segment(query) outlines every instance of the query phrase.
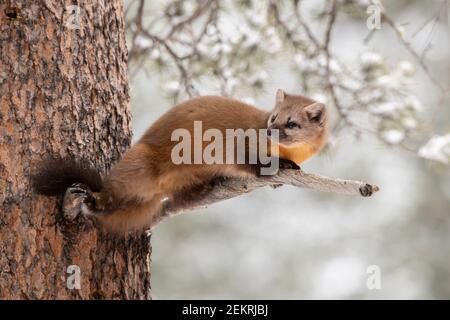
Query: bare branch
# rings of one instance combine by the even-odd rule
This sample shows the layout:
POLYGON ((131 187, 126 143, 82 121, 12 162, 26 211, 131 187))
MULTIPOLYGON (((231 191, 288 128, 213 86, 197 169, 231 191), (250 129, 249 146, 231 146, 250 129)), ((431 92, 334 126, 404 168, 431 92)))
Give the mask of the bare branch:
POLYGON ((336 0, 332 0, 330 12, 330 16, 328 24, 326 29, 325 36, 324 47, 326 52, 329 52, 329 47, 331 39, 331 33, 336 20, 337 12, 337 2, 336 0))
MULTIPOLYGON (((149 67, 156 67, 161 74, 166 73, 164 81, 169 80, 166 90, 176 103, 182 98, 197 96, 202 93, 199 89, 206 81, 211 80, 210 90, 216 90, 225 96, 233 96, 239 92, 250 91, 252 96, 268 82, 266 62, 276 55, 288 55, 294 63, 293 73, 298 73, 302 93, 316 95, 329 101, 338 114, 331 130, 335 135, 348 128, 358 137, 363 133, 369 133, 387 145, 396 145, 407 151, 414 152, 416 148, 405 147, 404 141, 392 140, 392 134, 404 135, 402 139, 417 139, 413 134, 420 117, 418 110, 420 103, 411 87, 414 68, 407 60, 391 68, 382 56, 374 52, 366 52, 353 64, 342 59, 333 49, 339 15, 346 12, 346 4, 354 1, 329 0, 317 16, 324 25, 324 33, 313 32, 315 26, 308 21, 302 0, 281 1, 265 0, 262 6, 237 2, 225 2, 217 0, 197 0, 195 7, 173 13, 169 9, 161 13, 144 11, 144 0, 132 0, 133 10, 128 10, 130 17, 127 28, 130 39, 129 60, 134 62, 132 76, 149 60, 156 62, 149 67), (393 106, 398 103, 398 109, 409 110, 408 115, 397 110, 392 114, 382 111, 382 107, 393 106), (242 26, 232 24, 229 12, 234 12, 242 21, 242 26), (257 84, 251 79, 259 79, 257 84), (235 31, 230 34, 226 29, 235 31)), ((394 21, 387 12, 381 11, 383 24, 396 33, 399 42, 408 52, 430 79, 434 87, 440 91, 440 98, 433 112, 438 115, 449 96, 449 85, 439 80, 426 63, 426 55, 430 48, 432 30, 423 50, 417 51, 405 36, 401 26, 394 21)), ((430 23, 446 19, 439 15, 450 0, 443 0, 432 20, 427 20, 416 33, 430 23)), ((374 28, 363 41, 368 42, 375 33, 374 28)), ((434 116, 432 124, 439 118, 434 116)))
POLYGON ((298 23, 302 26, 305 32, 310 40, 315 46, 318 50, 321 47, 318 40, 317 40, 308 24, 306 24, 304 18, 302 17, 300 5, 300 1, 299 0, 296 4, 296 9, 295 7, 294 13, 298 23))
POLYGON ((394 30, 396 35, 399 40, 415 60, 419 64, 433 84, 442 91, 445 91, 445 89, 441 83, 435 78, 430 70, 423 60, 420 54, 415 51, 412 46, 411 43, 406 40, 403 35, 401 30, 397 26, 393 19, 390 18, 386 13, 382 13, 382 19, 394 30))
POLYGON ((181 29, 186 25, 191 23, 198 18, 203 15, 203 13, 215 2, 211 0, 207 0, 202 3, 199 3, 197 8, 193 13, 193 14, 184 20, 174 25, 166 37, 167 38, 169 38, 173 36, 177 31, 181 29))
POLYGON ((194 209, 203 207, 228 199, 236 197, 266 186, 276 187, 280 185, 288 185, 316 190, 324 192, 328 192, 345 195, 357 195, 367 197, 378 191, 380 187, 360 181, 336 179, 305 172, 301 170, 284 169, 280 171, 275 175, 264 176, 247 179, 238 179, 234 178, 218 179, 211 184, 207 190, 203 189, 192 192, 192 190, 189 191, 190 199, 182 203, 167 203, 165 213, 166 217, 175 215, 185 211, 189 211, 194 209))

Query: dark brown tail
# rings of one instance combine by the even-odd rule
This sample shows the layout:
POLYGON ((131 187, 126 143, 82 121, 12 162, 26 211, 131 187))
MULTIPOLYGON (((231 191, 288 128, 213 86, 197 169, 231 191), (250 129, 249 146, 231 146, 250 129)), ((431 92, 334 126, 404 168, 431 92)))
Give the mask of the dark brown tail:
POLYGON ((62 158, 51 158, 40 163, 37 167, 37 171, 32 176, 32 186, 36 193, 49 196, 62 195, 65 193, 68 187, 75 183, 82 183, 89 187, 94 192, 100 192, 102 185, 102 179, 98 171, 85 162, 78 162, 72 159, 62 158))

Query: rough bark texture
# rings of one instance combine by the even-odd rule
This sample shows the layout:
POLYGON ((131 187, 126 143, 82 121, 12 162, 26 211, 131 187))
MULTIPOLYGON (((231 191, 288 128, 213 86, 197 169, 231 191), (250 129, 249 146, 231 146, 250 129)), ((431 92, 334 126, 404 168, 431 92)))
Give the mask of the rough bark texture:
POLYGON ((130 142, 130 118, 127 76, 127 52, 125 42, 122 0, 71 1, 57 0, 1 0, 0 5, 0 258, 0 299, 27 298, 33 299, 100 298, 141 299, 150 298, 150 240, 148 236, 131 236, 126 239, 114 238, 99 232, 92 222, 67 224, 61 217, 61 200, 34 195, 30 187, 30 175, 36 162, 50 154, 87 159, 103 172, 118 159, 130 142), (78 265, 81 271, 81 286, 80 290, 67 288, 67 268, 71 265, 78 265), (73 23, 70 6, 75 3, 80 9, 80 29, 70 29, 67 23, 73 23))

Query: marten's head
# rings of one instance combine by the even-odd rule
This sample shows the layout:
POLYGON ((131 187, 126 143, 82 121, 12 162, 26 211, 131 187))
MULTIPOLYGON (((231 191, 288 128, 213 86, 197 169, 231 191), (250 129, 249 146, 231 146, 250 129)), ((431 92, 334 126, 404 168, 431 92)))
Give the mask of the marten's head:
POLYGON ((311 146, 313 152, 317 152, 326 142, 328 127, 328 119, 326 109, 323 104, 304 96, 298 95, 287 94, 279 88, 276 95, 276 105, 268 120, 268 133, 269 137, 273 133, 272 129, 278 129, 279 137, 279 145, 288 148, 294 148, 300 144, 311 146))

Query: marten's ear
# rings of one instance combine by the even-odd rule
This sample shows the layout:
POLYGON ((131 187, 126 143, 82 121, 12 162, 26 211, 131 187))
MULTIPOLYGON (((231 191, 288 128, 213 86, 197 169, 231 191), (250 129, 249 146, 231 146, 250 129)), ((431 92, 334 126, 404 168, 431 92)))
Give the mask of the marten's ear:
POLYGON ((322 124, 325 116, 325 107, 322 103, 316 102, 305 107, 304 109, 308 117, 309 121, 313 123, 322 124))
POLYGON ((278 89, 276 95, 276 103, 280 103, 283 102, 286 96, 286 94, 282 89, 278 89))

